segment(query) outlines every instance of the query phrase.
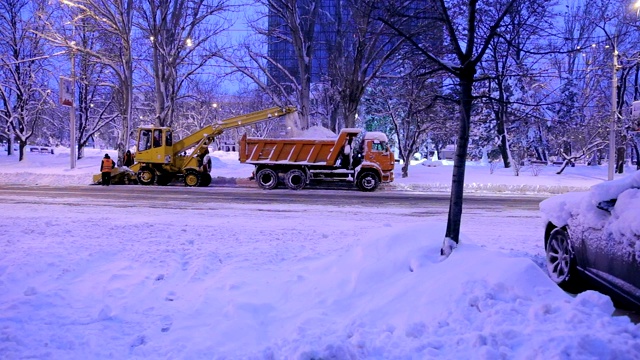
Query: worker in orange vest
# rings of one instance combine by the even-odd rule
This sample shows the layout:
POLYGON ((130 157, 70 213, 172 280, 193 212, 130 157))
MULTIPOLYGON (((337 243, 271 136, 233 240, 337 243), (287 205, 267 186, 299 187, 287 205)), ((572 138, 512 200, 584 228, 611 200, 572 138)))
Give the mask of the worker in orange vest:
POLYGON ((115 165, 114 161, 112 160, 108 154, 105 154, 103 159, 102 160, 100 169, 102 177, 102 186, 109 186, 111 182, 111 171, 114 169, 115 165))

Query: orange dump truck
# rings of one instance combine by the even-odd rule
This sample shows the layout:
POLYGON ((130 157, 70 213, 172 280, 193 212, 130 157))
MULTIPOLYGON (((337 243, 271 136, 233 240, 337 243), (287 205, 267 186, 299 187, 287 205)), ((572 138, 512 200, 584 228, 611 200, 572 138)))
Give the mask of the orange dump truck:
POLYGON ((336 139, 305 139, 301 138, 281 139, 249 138, 245 135, 241 138, 239 146, 239 159, 241 163, 253 164, 255 167, 254 178, 263 189, 272 189, 283 183, 290 189, 297 190, 301 189, 311 182, 331 181, 355 184, 361 191, 374 191, 379 184, 393 181, 394 157, 389 148, 387 136, 380 132, 367 132, 354 128, 344 128, 336 139))

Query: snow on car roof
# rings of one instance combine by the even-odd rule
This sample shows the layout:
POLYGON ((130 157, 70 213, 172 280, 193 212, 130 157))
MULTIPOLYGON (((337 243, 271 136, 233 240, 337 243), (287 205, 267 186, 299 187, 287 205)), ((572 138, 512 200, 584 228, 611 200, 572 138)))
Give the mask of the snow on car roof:
POLYGON ((620 179, 604 182, 592 186, 590 190, 585 192, 571 192, 555 196, 540 202, 540 208, 545 223, 550 222, 559 227, 567 225, 570 218, 578 219, 585 226, 598 228, 604 225, 604 222, 609 222, 609 227, 617 232, 613 236, 624 235, 628 237, 634 234, 640 237, 640 186, 640 170, 620 179), (611 216, 604 210, 598 209, 597 204, 607 200, 617 199, 615 206, 612 210, 611 216))

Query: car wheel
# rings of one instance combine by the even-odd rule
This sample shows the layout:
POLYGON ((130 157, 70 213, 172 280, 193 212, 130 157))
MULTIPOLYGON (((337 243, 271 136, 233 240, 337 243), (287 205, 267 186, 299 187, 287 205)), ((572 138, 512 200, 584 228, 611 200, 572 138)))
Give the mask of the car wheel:
POLYGON ((306 183, 306 178, 305 174, 302 170, 296 169, 291 169, 286 175, 285 179, 285 183, 288 188, 292 190, 299 190, 305 187, 306 183))
POLYGON ((546 265, 548 273, 551 279, 566 291, 576 293, 584 290, 582 284, 577 268, 575 258, 568 233, 564 229, 556 228, 550 233, 546 248, 546 265))
POLYGON ((256 179, 260 187, 266 190, 270 190, 276 188, 278 181, 278 175, 274 170, 267 168, 259 170, 256 176, 256 179))

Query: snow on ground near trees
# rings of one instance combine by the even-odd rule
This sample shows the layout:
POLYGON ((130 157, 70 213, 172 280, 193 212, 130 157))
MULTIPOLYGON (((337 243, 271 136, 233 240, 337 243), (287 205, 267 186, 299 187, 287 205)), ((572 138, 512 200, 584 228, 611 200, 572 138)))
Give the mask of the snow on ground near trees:
MULTIPOLYGON (((128 206, 125 198, 117 209, 87 200, 85 205, 64 205, 53 199, 30 205, 13 196, 0 199, 0 358, 100 359, 104 358, 265 359, 640 359, 640 327, 624 316, 611 316, 614 309, 609 298, 592 290, 573 297, 561 291, 531 259, 487 250, 464 241, 445 262, 438 258, 445 224, 422 219, 400 223, 385 221, 385 209, 340 209, 317 206, 281 205, 275 212, 270 205, 213 204, 195 209, 164 209, 128 206)), ((585 189, 606 179, 606 167, 590 168, 576 166, 558 177, 550 166, 538 177, 525 173, 516 178, 506 170, 490 174, 486 166, 468 166, 467 179, 476 191, 532 192, 537 190, 585 189)), ((78 169, 68 170, 68 155, 27 154, 28 159, 20 165, 0 154, 0 184, 86 185, 98 168, 102 153, 88 148, 88 158, 78 161, 78 169)), ((407 179, 399 179, 393 188, 429 190, 445 188, 430 185, 446 184, 452 168, 446 164, 434 167, 412 165, 407 179)), ((214 171, 226 177, 250 176, 251 166, 234 163, 233 155, 214 153, 214 171)), ((517 245, 518 229, 500 229, 517 245)), ((110 191, 101 186, 95 191, 110 191)))
MULTIPOLYGON (((587 189, 591 186, 607 179, 607 170, 606 165, 594 167, 580 166, 566 168, 562 175, 557 175, 560 166, 526 166, 522 168, 519 176, 514 176, 513 169, 496 168, 492 174, 487 164, 470 162, 466 168, 465 183, 465 190, 469 192, 510 193, 543 193, 554 194, 587 189)), ((0 184, 32 184, 57 186, 80 185, 92 184, 92 175, 99 173, 100 160, 105 153, 109 153, 112 158, 117 158, 117 152, 113 150, 103 150, 89 148, 85 150, 86 157, 77 161, 76 169, 70 170, 69 150, 64 148, 55 148, 54 155, 27 152, 25 161, 18 163, 16 155, 6 157, 6 152, 0 152, 0 184)), ((395 181, 385 188, 431 192, 450 191, 452 168, 450 161, 419 161, 409 167, 409 177, 401 178, 401 164, 396 164, 395 173, 395 181)), ((212 169, 211 173, 213 177, 248 179, 252 174, 253 166, 239 163, 237 152, 212 151, 212 169)), ((633 167, 628 167, 627 172, 632 171, 633 167)))

